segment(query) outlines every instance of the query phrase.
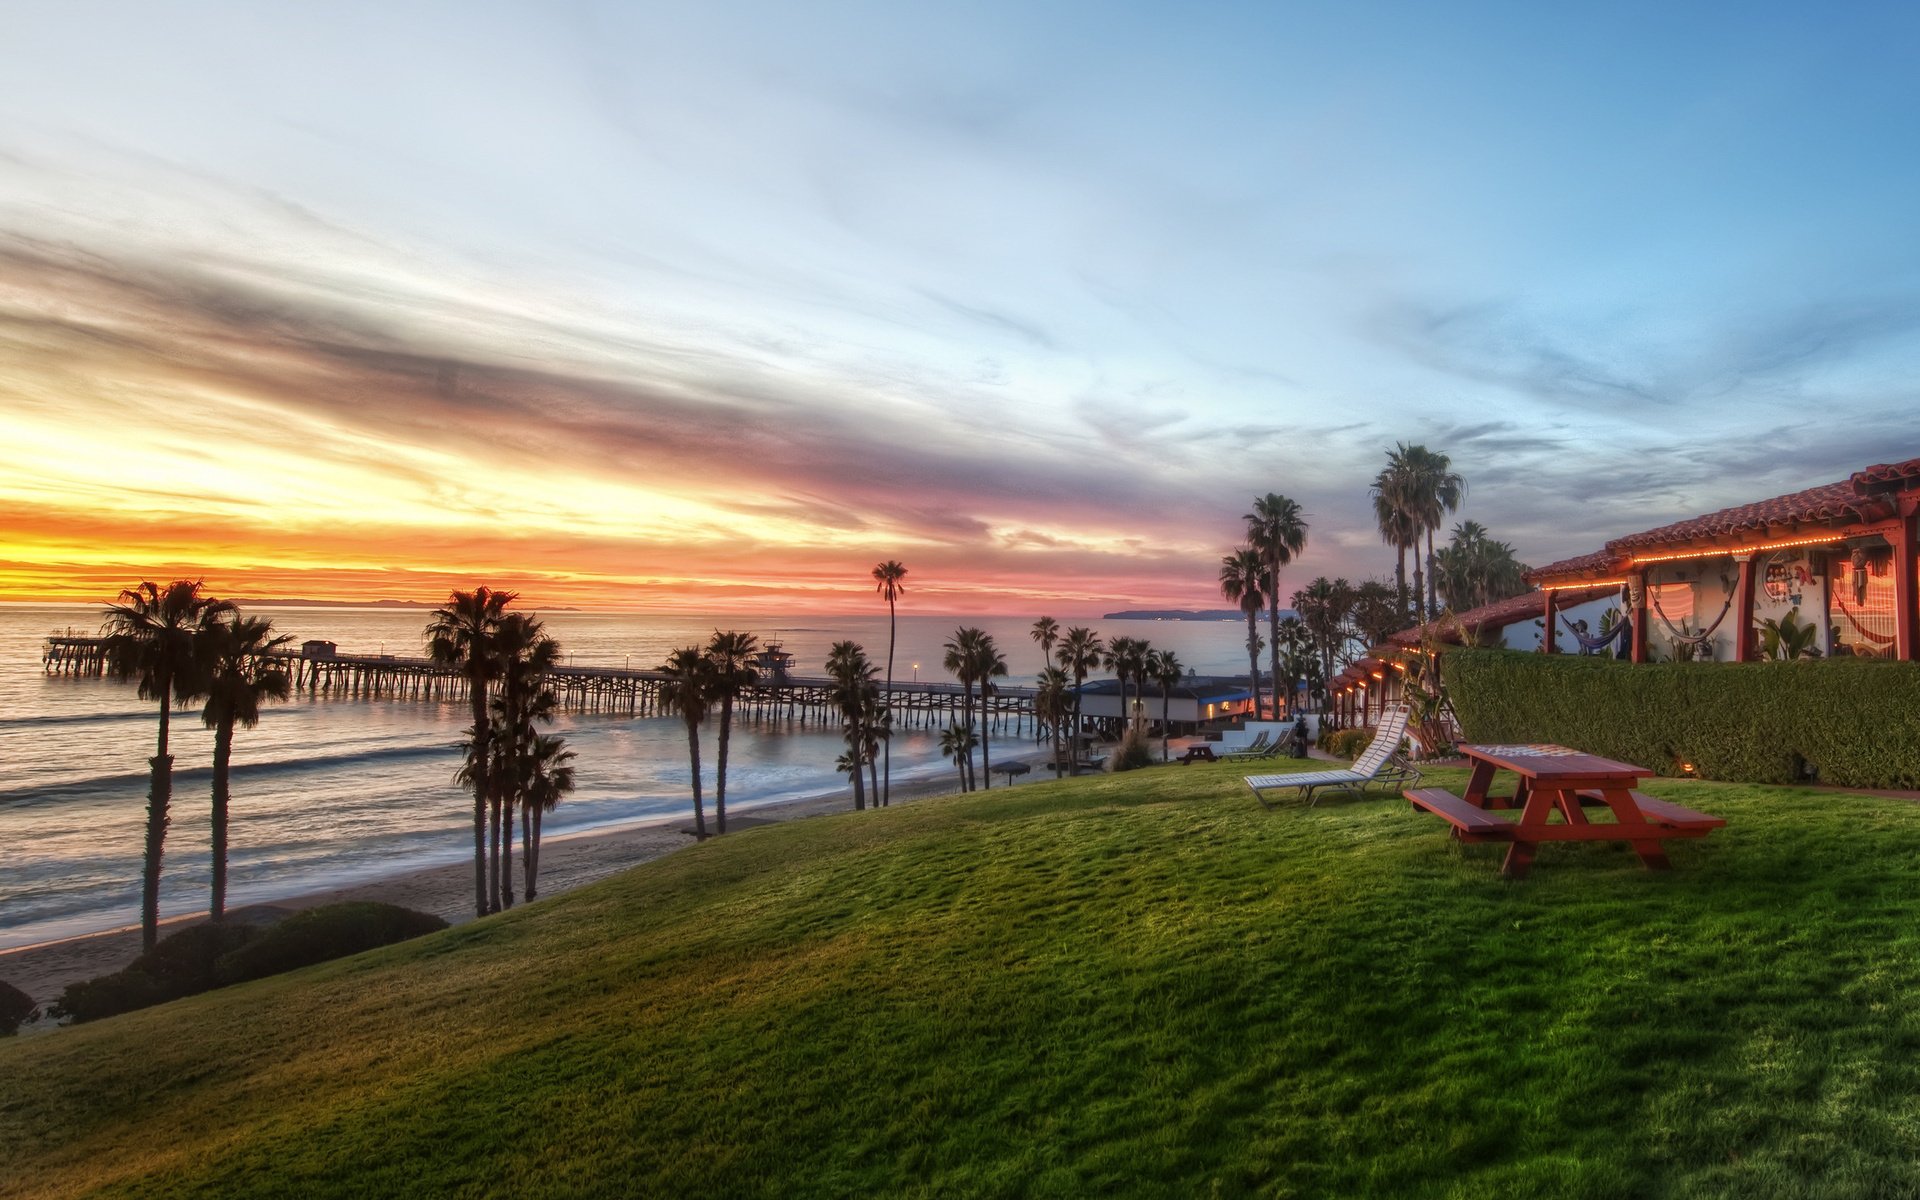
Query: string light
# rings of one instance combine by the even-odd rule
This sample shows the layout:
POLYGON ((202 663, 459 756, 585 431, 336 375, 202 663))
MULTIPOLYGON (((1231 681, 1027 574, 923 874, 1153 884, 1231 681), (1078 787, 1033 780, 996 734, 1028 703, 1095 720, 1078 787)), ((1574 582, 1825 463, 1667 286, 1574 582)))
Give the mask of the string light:
POLYGON ((1551 583, 1543 585, 1543 590, 1550 591, 1607 586, 1625 586, 1629 581, 1623 577, 1618 579, 1589 580, 1579 580, 1563 583, 1551 583))
POLYGON ((1844 540, 1853 534, 1840 533, 1807 538, 1792 539, 1746 547, 1734 548, 1725 547, 1660 555, 1634 556, 1633 565, 1699 558, 1742 555, 1802 546, 1830 544, 1844 540))

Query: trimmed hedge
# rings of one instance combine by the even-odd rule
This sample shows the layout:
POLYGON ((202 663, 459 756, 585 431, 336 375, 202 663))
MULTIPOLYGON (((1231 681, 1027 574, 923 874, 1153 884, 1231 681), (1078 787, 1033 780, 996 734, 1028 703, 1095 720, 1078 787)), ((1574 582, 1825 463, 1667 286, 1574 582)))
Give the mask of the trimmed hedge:
POLYGON ((355 901, 317 907, 291 915, 219 960, 216 969, 221 985, 242 982, 357 953, 447 928, 447 922, 437 916, 386 903, 355 901))
POLYGON ((1636 665, 1604 658, 1459 648, 1442 658, 1443 677, 1466 742, 1550 742, 1641 765, 1665 775, 1681 775, 1688 763, 1700 777, 1733 782, 1788 783, 1807 781, 1866 788, 1920 788, 1920 664, 1846 658, 1770 663, 1665 663, 1636 665))

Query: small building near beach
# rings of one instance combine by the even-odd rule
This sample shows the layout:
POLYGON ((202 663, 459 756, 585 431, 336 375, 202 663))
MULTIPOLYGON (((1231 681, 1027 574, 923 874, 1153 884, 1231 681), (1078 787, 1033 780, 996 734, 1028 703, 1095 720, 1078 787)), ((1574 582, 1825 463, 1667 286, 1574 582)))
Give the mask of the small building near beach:
MULTIPOLYGON (((1150 679, 1142 686, 1130 682, 1127 689, 1128 702, 1139 702, 1144 719, 1157 723, 1162 718, 1163 702, 1170 726, 1193 728, 1210 723, 1252 716, 1252 694, 1245 677, 1202 676, 1189 673, 1163 697, 1161 685, 1150 679)), ((1123 717, 1119 680, 1088 681, 1079 688, 1083 718, 1119 722, 1123 717)))

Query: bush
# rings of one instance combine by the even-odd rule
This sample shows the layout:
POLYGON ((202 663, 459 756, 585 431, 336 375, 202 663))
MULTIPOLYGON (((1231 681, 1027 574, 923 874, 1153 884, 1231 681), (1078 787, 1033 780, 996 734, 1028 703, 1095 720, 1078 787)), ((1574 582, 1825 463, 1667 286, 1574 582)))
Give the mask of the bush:
POLYGON ((1604 658, 1462 648, 1446 653, 1441 667, 1466 742, 1552 742, 1650 768, 1663 775, 1693 774, 1732 782, 1791 783, 1817 777, 1823 783, 1865 788, 1918 788, 1920 778, 1920 664, 1849 658, 1765 663, 1668 663, 1635 665, 1604 658))
POLYGON ((1371 742, 1373 737, 1373 729, 1360 727, 1339 730, 1334 733, 1329 740, 1327 751, 1335 757, 1350 760, 1357 758, 1371 742))
POLYGON ((13 1036, 20 1026, 38 1017, 38 1006, 29 995, 0 980, 0 1036, 13 1036))
POLYGON ((49 1014, 68 1023, 82 1023, 146 1007, 218 987, 216 964, 226 955, 245 944, 256 934, 253 927, 243 924, 202 923, 171 934, 119 972, 69 985, 49 1008, 49 1014))
POLYGON ((447 928, 447 923, 439 917, 389 904, 373 902, 349 902, 318 907, 296 913, 264 931, 260 936, 222 958, 215 967, 221 984, 250 980, 349 955, 447 928))
POLYGON ((1154 766, 1157 761, 1151 741, 1142 727, 1135 726, 1128 729, 1115 748, 1107 764, 1108 772, 1120 772, 1154 766))

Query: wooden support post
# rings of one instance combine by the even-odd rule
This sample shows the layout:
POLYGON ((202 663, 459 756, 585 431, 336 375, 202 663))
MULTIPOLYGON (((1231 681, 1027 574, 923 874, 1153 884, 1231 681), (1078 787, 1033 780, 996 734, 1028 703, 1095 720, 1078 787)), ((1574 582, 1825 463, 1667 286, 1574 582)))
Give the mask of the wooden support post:
POLYGON ((1638 586, 1632 590, 1637 593, 1637 600, 1633 605, 1631 617, 1632 627, 1629 632, 1631 661, 1637 664, 1647 662, 1647 622, 1650 609, 1646 574, 1637 575, 1638 586))
POLYGON ((1541 646, 1541 652, 1548 654, 1557 653, 1556 629, 1557 617, 1556 595, 1553 589, 1549 588, 1545 590, 1544 607, 1544 625, 1541 646))
POLYGON ((1745 662, 1753 657, 1755 648, 1754 623, 1754 560, 1752 554, 1737 556, 1738 572, 1733 616, 1736 622, 1734 661, 1745 662))
POLYGON ((1920 546, 1920 534, 1917 535, 1913 499, 1902 503, 1897 529, 1892 536, 1895 579, 1894 595, 1895 609, 1895 657, 1902 661, 1914 661, 1920 657, 1920 546))

